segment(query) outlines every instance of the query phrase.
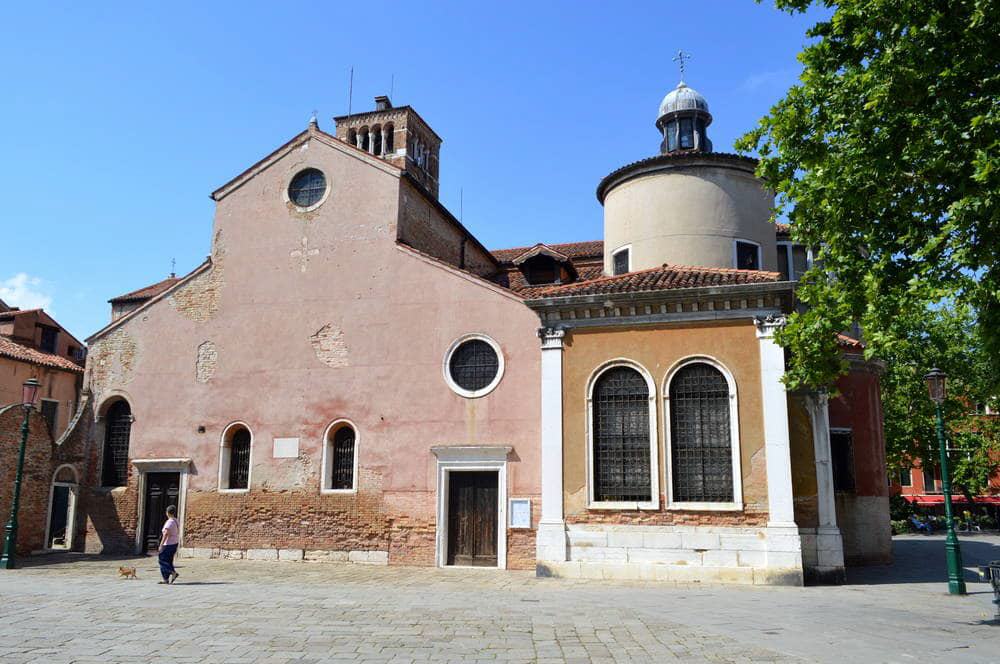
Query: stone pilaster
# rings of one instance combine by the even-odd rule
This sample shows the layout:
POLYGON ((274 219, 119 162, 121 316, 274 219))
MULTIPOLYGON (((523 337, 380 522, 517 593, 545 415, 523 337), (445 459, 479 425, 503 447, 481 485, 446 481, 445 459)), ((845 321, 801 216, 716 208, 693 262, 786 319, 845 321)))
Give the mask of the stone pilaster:
POLYGON ((562 360, 564 331, 560 329, 543 328, 538 331, 541 342, 541 469, 541 517, 537 532, 537 570, 540 575, 546 574, 545 562, 565 562, 567 558, 567 543, 563 509, 563 465, 562 360))

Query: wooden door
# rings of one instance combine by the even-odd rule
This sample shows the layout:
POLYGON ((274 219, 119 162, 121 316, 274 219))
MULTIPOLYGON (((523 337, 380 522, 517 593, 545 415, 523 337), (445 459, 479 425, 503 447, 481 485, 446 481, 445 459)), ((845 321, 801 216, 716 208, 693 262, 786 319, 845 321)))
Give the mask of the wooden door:
POLYGON ((158 547, 161 536, 162 527, 166 519, 165 510, 170 505, 178 505, 180 477, 178 473, 147 473, 146 478, 146 492, 145 497, 143 551, 155 551, 158 547))
POLYGON ((454 471, 449 474, 448 564, 468 566, 497 566, 498 511, 498 472, 464 472, 454 471))

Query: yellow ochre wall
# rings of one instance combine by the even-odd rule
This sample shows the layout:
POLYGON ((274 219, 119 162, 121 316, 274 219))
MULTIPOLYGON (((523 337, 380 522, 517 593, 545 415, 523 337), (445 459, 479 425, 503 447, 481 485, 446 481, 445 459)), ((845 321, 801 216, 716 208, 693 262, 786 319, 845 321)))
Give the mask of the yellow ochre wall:
POLYGON ((571 330, 564 341, 563 374, 564 440, 564 494, 566 519, 571 522, 588 521, 659 523, 702 523, 762 525, 767 519, 767 496, 760 377, 759 343, 752 320, 727 322, 717 321, 679 325, 663 325, 624 330, 610 328, 571 330), (722 364, 732 373, 737 387, 744 508, 743 512, 671 512, 662 509, 666 501, 663 381, 671 367, 679 361, 696 356, 709 356, 722 364), (661 509, 636 511, 587 510, 587 476, 587 386, 593 373, 607 362, 619 358, 628 359, 641 365, 650 373, 656 386, 658 464, 661 509))

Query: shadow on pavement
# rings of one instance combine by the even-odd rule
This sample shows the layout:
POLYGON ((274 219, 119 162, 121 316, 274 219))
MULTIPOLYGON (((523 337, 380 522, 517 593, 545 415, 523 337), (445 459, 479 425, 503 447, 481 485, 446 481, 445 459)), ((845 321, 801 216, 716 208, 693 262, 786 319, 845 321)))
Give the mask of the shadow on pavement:
MULTIPOLYGON (((947 582, 947 574, 944 535, 897 537, 893 539, 893 564, 885 566, 849 567, 847 571, 848 583, 861 585, 947 582)), ((1000 559, 1000 545, 995 537, 985 540, 977 540, 976 535, 964 535, 959 537, 966 582, 969 586, 969 592, 988 591, 990 586, 984 583, 979 587, 980 580, 977 571, 970 571, 987 562, 1000 559)))
POLYGON ((29 556, 22 556, 17 559, 18 567, 29 568, 36 568, 57 565, 61 565, 85 562, 128 563, 143 563, 151 560, 155 562, 156 558, 143 555, 116 555, 90 554, 70 552, 61 552, 57 553, 48 553, 29 556))

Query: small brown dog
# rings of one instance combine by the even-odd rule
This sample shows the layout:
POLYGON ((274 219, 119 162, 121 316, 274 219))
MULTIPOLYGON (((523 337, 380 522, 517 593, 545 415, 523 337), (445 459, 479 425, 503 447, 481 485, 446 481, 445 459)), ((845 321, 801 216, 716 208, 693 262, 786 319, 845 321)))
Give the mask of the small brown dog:
POLYGON ((136 567, 128 567, 120 566, 118 569, 119 577, 127 579, 137 579, 136 567))

